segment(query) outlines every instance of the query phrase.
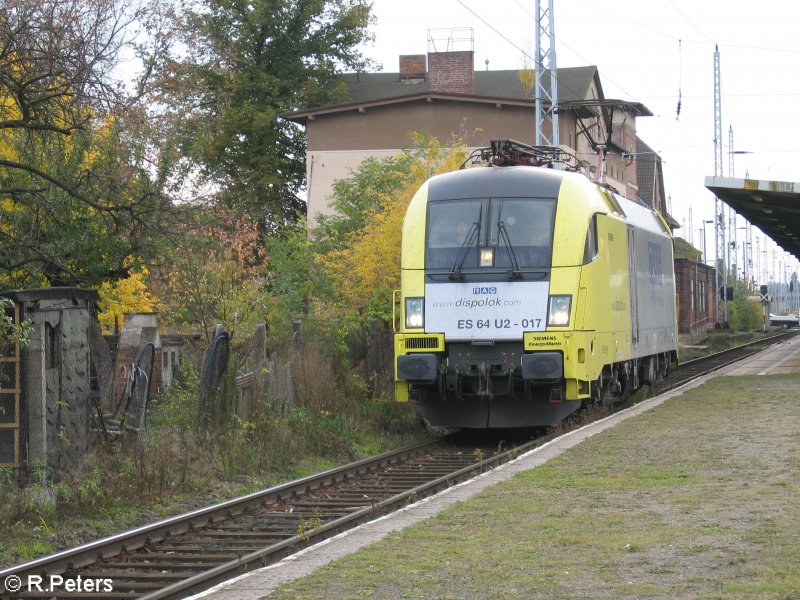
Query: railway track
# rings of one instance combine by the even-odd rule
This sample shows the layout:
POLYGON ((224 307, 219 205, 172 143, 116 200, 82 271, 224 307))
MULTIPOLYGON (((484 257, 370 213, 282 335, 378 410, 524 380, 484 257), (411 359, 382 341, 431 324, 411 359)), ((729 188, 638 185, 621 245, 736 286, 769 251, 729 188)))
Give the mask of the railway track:
MULTIPOLYGON (((92 599, 109 598, 148 600, 182 598, 252 569, 271 564, 300 549, 491 469, 544 442, 544 437, 520 443, 507 450, 499 450, 497 442, 467 440, 458 436, 448 436, 385 454, 159 522, 0 571, 0 598, 92 599), (9 595, 9 583, 19 582, 23 592, 9 595)), ((656 386, 652 393, 662 393, 763 349, 796 333, 791 331, 684 363, 656 386)))
POLYGON ((798 330, 789 330, 706 356, 686 361, 680 363, 678 369, 672 371, 666 379, 656 385, 653 391, 657 394, 667 392, 703 375, 719 369, 757 353, 775 344, 788 339, 798 334, 798 330))
POLYGON ((0 595, 4 598, 90 599, 103 598, 140 598, 149 600, 184 597, 242 573, 274 562, 306 546, 453 485, 514 458, 521 452, 543 442, 533 440, 503 451, 485 441, 476 446, 458 436, 449 436, 352 464, 140 528, 0 571, 0 591, 19 582, 23 593, 0 595))

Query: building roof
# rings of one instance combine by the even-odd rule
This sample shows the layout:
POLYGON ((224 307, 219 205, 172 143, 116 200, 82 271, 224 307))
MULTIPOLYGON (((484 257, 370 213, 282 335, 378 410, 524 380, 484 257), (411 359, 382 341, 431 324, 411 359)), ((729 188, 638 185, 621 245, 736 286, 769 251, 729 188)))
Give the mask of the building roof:
POLYGON ((779 246, 800 260, 800 183, 749 179, 740 179, 716 177, 705 177, 705 187, 775 241, 779 246))
POLYGON ((419 92, 408 95, 327 105, 283 114, 281 116, 291 121, 302 123, 314 119, 320 115, 356 110, 363 111, 368 108, 384 105, 394 105, 410 102, 444 100, 457 102, 484 103, 496 105, 505 105, 534 106, 534 99, 493 97, 446 92, 419 92))
MULTIPOLYGON (((432 90, 427 80, 421 78, 401 80, 400 73, 349 73, 342 76, 349 100, 336 104, 310 108, 282 115, 292 121, 304 122, 320 114, 339 112, 356 108, 401 102, 416 101, 422 98, 437 98, 470 102, 487 102, 505 104, 534 105, 533 91, 526 91, 519 78, 519 70, 474 71, 474 94, 461 94, 432 90)), ((558 68, 558 101, 570 102, 585 100, 593 83, 602 98, 602 91, 597 66, 558 68)), ((546 73, 545 85, 549 77, 546 73)))
POLYGON ((636 169, 638 197, 650 206, 658 209, 673 231, 682 225, 667 213, 666 197, 663 176, 663 167, 660 155, 637 136, 636 141, 636 169), (664 206, 656 206, 658 197, 664 202, 664 206))
MULTIPOLYGON (((401 81, 400 74, 396 73, 348 73, 343 76, 347 89, 349 98, 354 102, 426 93, 430 91, 428 81, 424 79, 411 79, 407 81, 401 81)), ((474 71, 474 95, 509 98, 533 98, 533 91, 526 91, 519 78, 520 70, 502 70, 492 71, 474 71)), ((588 90, 594 79, 599 86, 599 79, 596 65, 558 69, 558 98, 565 101, 585 99, 588 90)), ((545 83, 549 82, 549 74, 545 74, 545 83)))
POLYGON ((98 290, 72 287, 51 287, 49 288, 34 288, 22 290, 12 290, 0 291, 0 297, 4 297, 17 302, 31 302, 60 300, 100 302, 98 290))

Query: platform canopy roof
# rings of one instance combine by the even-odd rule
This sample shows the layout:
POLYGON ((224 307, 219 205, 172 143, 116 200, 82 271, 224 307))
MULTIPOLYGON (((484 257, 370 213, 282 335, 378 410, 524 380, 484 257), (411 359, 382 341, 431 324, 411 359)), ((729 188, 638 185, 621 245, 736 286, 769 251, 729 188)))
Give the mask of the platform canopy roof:
POLYGON ((796 258, 800 260, 800 183, 750 179, 740 179, 716 177, 705 177, 705 187, 771 238, 780 246, 796 258))

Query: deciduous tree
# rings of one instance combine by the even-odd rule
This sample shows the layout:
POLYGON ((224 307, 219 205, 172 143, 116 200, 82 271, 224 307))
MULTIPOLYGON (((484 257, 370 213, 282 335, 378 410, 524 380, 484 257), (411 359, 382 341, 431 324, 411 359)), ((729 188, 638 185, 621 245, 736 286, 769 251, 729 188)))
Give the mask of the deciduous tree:
POLYGON ((0 352, 5 353, 7 345, 19 343, 26 344, 28 340, 28 336, 30 332, 30 323, 26 321, 18 322, 14 303, 6 298, 0 297, 0 352))
POLYGON ((203 175, 224 202, 272 225, 294 220, 305 207, 300 195, 305 182, 305 136, 302 130, 280 117, 280 113, 344 98, 336 86, 336 75, 342 68, 359 69, 366 66, 358 48, 368 37, 370 6, 367 0, 208 0, 189 9, 175 28, 185 54, 164 67, 164 98, 181 122, 183 137, 182 151, 202 167, 203 175))
POLYGON ((152 129, 142 107, 130 103, 112 75, 120 49, 127 43, 126 28, 154 7, 114 0, 8 0, 0 6, 0 218, 0 287, 91 284, 126 276, 131 256, 142 255, 153 249, 155 227, 164 223, 169 205, 162 191, 167 176, 149 142, 152 129))
POLYGON ((158 290, 164 302, 164 322, 180 329, 195 330, 201 328, 207 340, 211 341, 216 324, 223 324, 231 334, 242 328, 248 330, 257 324, 265 321, 268 310, 268 295, 265 288, 266 257, 258 223, 246 215, 239 216, 231 211, 219 208, 205 211, 205 224, 194 229, 185 228, 177 245, 168 252, 167 262, 172 266, 162 274, 158 290))
MULTIPOLYGON (((402 157, 382 161, 385 172, 375 168, 375 163, 366 163, 364 172, 357 168, 353 177, 358 182, 364 175, 376 182, 372 206, 380 207, 371 212, 363 227, 347 232, 345 243, 339 248, 318 257, 320 265, 334 281, 335 305, 340 314, 359 314, 363 316, 376 316, 387 321, 391 318, 391 291, 399 286, 401 233, 403 219, 409 202, 422 183, 433 175, 458 169, 468 155, 460 140, 454 140, 444 147, 437 139, 418 135, 417 139, 418 149, 404 152, 402 157), (378 182, 394 181, 393 185, 384 187, 378 182), (401 178, 398 168, 406 172, 401 178)), ((335 227, 335 219, 327 223, 328 228, 335 227)), ((365 189, 370 188, 363 181, 358 187, 365 189)), ((351 219, 345 215, 342 222, 348 223, 351 219)))

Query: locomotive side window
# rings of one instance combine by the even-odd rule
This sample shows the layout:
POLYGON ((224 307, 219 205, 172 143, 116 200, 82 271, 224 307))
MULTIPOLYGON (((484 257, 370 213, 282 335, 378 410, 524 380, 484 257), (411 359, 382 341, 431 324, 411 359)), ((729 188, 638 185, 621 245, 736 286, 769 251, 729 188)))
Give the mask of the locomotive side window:
POLYGON ((583 264, 588 264, 596 258, 598 254, 597 218, 596 213, 591 220, 587 232, 584 251, 583 264))

